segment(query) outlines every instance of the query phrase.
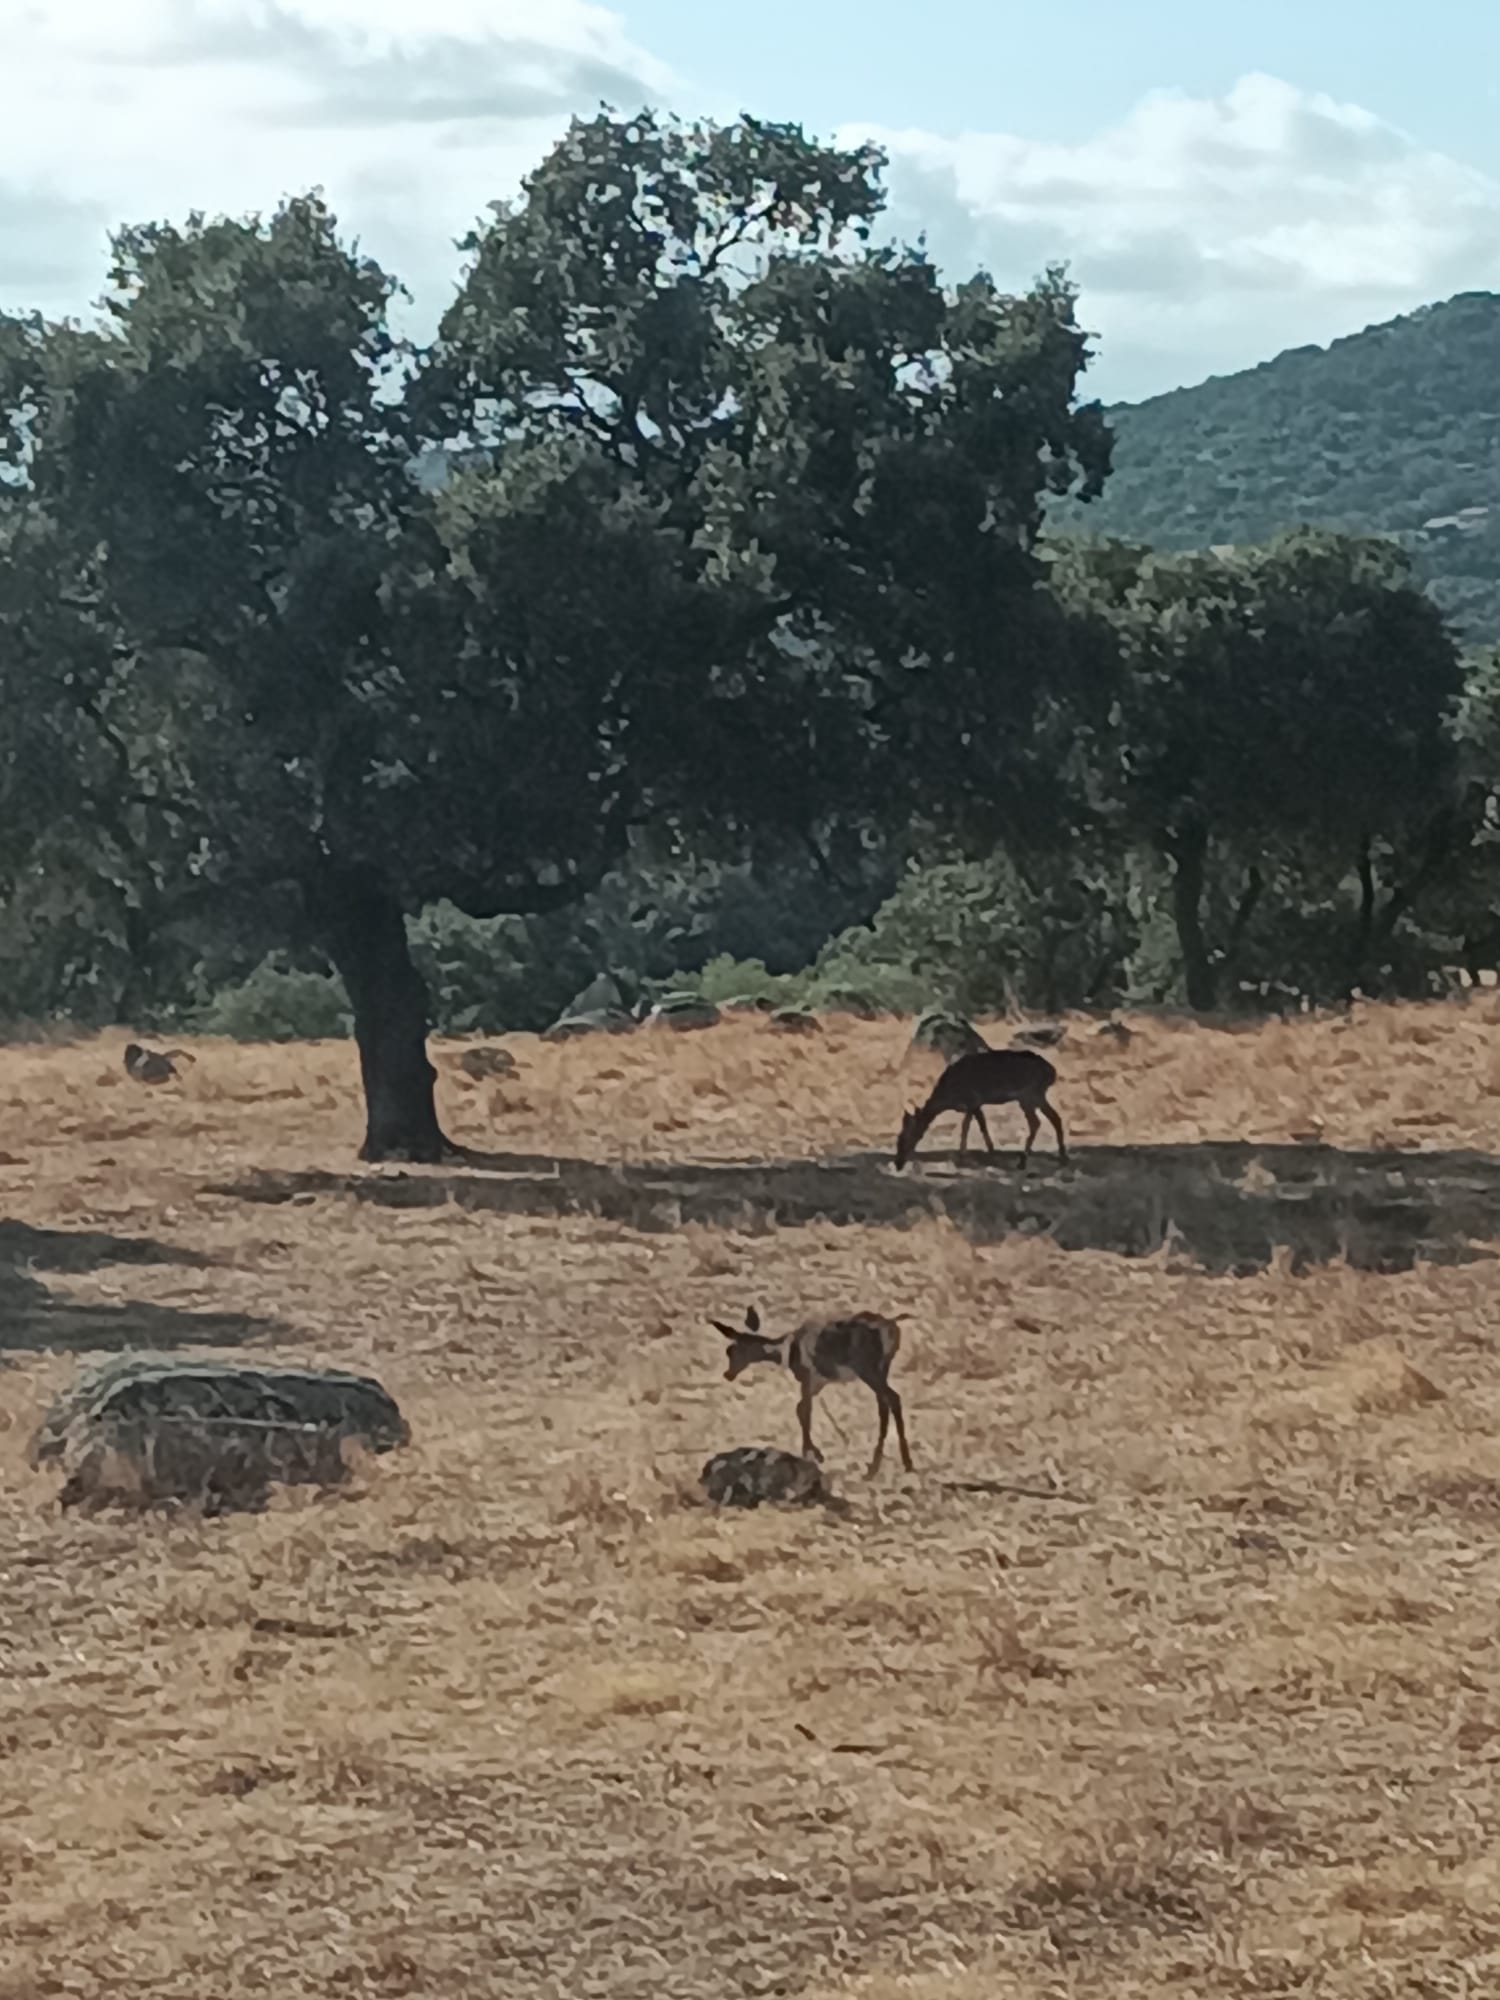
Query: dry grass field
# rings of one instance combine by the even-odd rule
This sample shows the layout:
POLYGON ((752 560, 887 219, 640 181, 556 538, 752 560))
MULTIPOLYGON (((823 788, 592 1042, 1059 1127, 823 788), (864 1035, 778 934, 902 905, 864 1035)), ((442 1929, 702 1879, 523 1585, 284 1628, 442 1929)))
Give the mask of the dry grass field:
POLYGON ((506 1154, 472 1171, 360 1170, 353 1052, 202 1044, 181 1083, 150 1091, 125 1078, 118 1038, 0 1052, 0 1996, 494 1996, 494 2000, 994 2000, 994 1996, 1479 1996, 1500 1993, 1500 1263, 1462 1240, 1500 1234, 1500 1017, 1491 997, 1237 1032, 1148 1021, 1121 1047, 1076 1021, 1056 1060, 1076 1169, 1056 1174, 1045 1135, 1025 1190, 1006 1161, 956 1170, 943 1126, 905 1176, 885 1164, 902 1105, 935 1074, 898 1022, 838 1024, 804 1042, 743 1019, 699 1035, 511 1043, 520 1074, 476 1085, 437 1044, 445 1118, 456 1137, 506 1154), (79 1355, 126 1345, 231 1350, 373 1370, 399 1397, 415 1437, 332 1494, 287 1493, 259 1516, 67 1514, 24 1446, 79 1355), (858 1304, 912 1315, 897 1365, 918 1469, 865 1481, 874 1405, 857 1387, 822 1400, 816 1427, 846 1508, 717 1513, 694 1499, 703 1458, 734 1443, 795 1444, 794 1391, 767 1370, 728 1386, 707 1317, 756 1299, 770 1322, 858 1304))

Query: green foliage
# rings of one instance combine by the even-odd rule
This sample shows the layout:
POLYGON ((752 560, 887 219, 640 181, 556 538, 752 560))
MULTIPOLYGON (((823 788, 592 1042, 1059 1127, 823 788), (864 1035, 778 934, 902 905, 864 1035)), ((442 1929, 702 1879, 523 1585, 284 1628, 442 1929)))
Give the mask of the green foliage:
POLYGON ((1113 473, 1105 496, 1086 522, 1071 505, 1054 510, 1054 523, 1172 549, 1264 541, 1303 522, 1353 534, 1391 536, 1407 549, 1436 601, 1462 631, 1479 638, 1500 638, 1500 423, 1494 395, 1495 358, 1500 335, 1500 295, 1471 292, 1318 348, 1297 349, 1259 367, 1107 412, 1116 436, 1113 473))
POLYGON ((1388 544, 1301 530, 1229 555, 1154 553, 1120 544, 1058 546, 1052 570, 1054 586, 1099 647, 1116 649, 1115 696, 1096 754, 1095 798, 1102 824, 1113 825, 1125 842, 1171 861, 1174 909, 1188 998, 1195 1007, 1211 1007, 1265 897, 1271 868, 1293 866, 1297 856, 1363 875, 1359 921, 1345 932, 1345 982, 1366 977, 1388 944, 1434 839, 1452 844, 1457 770, 1450 725, 1464 686, 1461 657, 1436 608, 1416 587, 1404 558, 1388 544), (1218 938, 1207 925, 1214 870, 1243 875, 1244 889, 1218 938))
POLYGON ((270 217, 121 230, 101 322, 80 328, 0 315, 0 1010, 63 1006, 83 1020, 185 1013, 233 1034, 337 1033, 350 1012, 391 1122, 366 1148, 437 1154, 425 1028, 544 1028, 602 971, 633 1005, 672 989, 787 1004, 1042 1010, 1152 996, 1207 1006, 1266 988, 1408 990, 1440 957, 1500 942, 1500 668, 1486 655, 1467 668, 1390 535, 1472 606, 1497 595, 1487 515, 1421 531, 1422 514, 1488 503, 1500 424, 1485 416, 1498 301, 1478 298, 1120 416, 1122 469, 1095 518, 1174 547, 1039 539, 1044 516, 1076 526, 1111 466, 1110 428, 1078 391, 1090 349, 1059 271, 1010 297, 981 275, 948 289, 921 251, 873 247, 883 162, 873 149, 820 146, 792 126, 601 117, 580 121, 477 236, 435 343, 418 353, 392 327, 396 282, 345 242, 321 199, 290 199, 270 217), (1377 533, 1278 532, 1304 515, 1377 533), (1229 555, 1185 550, 1255 536, 1229 555))
MULTIPOLYGON (((446 900, 474 918, 542 919, 595 893, 644 831, 721 860, 755 840, 824 846, 842 833, 1010 807, 1036 766, 1062 663, 1033 551, 1046 499, 1099 487, 1110 444, 1097 407, 1076 400, 1089 349, 1061 274, 1011 298, 981 276, 948 291, 922 252, 871 248, 868 230, 884 202, 877 151, 819 146, 792 126, 684 124, 651 116, 580 120, 480 234, 435 345, 417 354, 392 329, 396 280, 347 244, 318 196, 289 199, 271 216, 119 230, 100 323, 80 328, 0 316, 0 641, 0 863, 73 825, 85 856, 154 930, 175 922, 180 900, 294 885, 307 931, 343 974, 366 1063, 401 1081, 371 1094, 391 1128, 367 1134, 366 1153, 442 1151, 421 1044, 428 1016, 402 917, 446 900)), ((490 949, 447 932, 426 941, 446 1009, 476 1023, 541 1003, 515 932, 490 949), (473 990, 486 954, 501 974, 496 1002, 473 990)))
POLYGON ((737 1000, 763 1000, 778 1006, 795 1004, 802 998, 806 981, 795 975, 770 973, 762 959, 737 960, 727 951, 708 961, 696 979, 696 990, 706 999, 721 1005, 737 1000))
POLYGON ((197 1033, 226 1036, 240 1041, 279 1042, 347 1037, 351 1030, 349 1003, 341 981, 336 977, 288 968, 269 957, 242 981, 222 989, 197 1011, 189 1025, 197 1033))
POLYGON ((1021 1007, 1050 1012, 1067 1005, 1112 1005, 1125 991, 1129 954, 1135 937, 1126 873, 1075 867, 1059 862, 1023 873, 1010 859, 999 855, 983 861, 957 860, 911 869, 868 926, 850 930, 831 942, 819 959, 809 993, 834 982, 858 985, 894 1008, 916 1012, 939 1005, 966 1015, 1021 1007))

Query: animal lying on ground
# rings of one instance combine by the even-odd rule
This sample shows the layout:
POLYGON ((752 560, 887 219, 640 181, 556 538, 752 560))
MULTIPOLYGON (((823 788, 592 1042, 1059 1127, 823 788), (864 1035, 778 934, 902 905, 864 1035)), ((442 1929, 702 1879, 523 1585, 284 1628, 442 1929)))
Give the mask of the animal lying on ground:
POLYGON ((1018 1165, 1025 1168, 1039 1129, 1039 1113, 1047 1118, 1057 1135, 1059 1164, 1067 1165, 1068 1157, 1062 1121, 1046 1097, 1058 1074, 1049 1060, 1029 1049, 989 1049, 959 1056, 943 1072, 923 1106, 904 1113, 893 1161, 899 1170, 913 1157, 917 1146, 935 1120, 951 1110, 963 1113, 959 1152, 961 1161, 966 1155, 970 1124, 977 1121, 990 1157, 996 1156, 982 1107, 1018 1103, 1028 1122, 1028 1137, 1018 1165))
POLYGON ((126 1045, 123 1054, 125 1071, 136 1081, 149 1084, 164 1082, 176 1078, 178 1061, 193 1062, 193 1057, 189 1052, 178 1049, 164 1052, 149 1050, 133 1042, 126 1045))
POLYGON ((764 1364, 787 1368, 797 1381, 800 1391, 798 1408, 804 1456, 821 1463, 821 1455, 811 1438, 811 1416, 814 1399, 829 1383, 864 1382, 875 1396, 879 1413, 879 1432, 867 1476, 874 1477, 880 1467, 890 1422, 894 1419, 903 1467, 910 1472, 913 1464, 906 1436, 902 1401, 887 1379, 902 1337, 897 1319, 871 1312, 804 1322, 791 1333, 778 1339, 761 1334, 758 1310, 753 1305, 747 1309, 743 1329, 715 1320, 709 1321, 728 1343, 725 1379, 732 1381, 751 1365, 764 1364))

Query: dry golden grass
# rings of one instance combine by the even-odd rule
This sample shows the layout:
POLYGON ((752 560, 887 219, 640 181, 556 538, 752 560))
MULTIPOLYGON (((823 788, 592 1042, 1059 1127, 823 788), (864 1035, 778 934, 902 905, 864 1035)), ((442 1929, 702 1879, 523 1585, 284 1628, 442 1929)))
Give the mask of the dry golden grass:
MULTIPOLYGON (((179 1086, 144 1091, 119 1069, 120 1037, 0 1056, 0 1306, 0 1996, 480 1995, 506 1999, 990 2000, 990 1996, 1454 1996, 1500 1992, 1500 1664, 1493 1633, 1500 1560, 1500 1264, 1482 1256, 1381 1277, 1338 1261, 1215 1278, 1172 1243, 1134 1260, 1033 1235, 976 1240, 939 1214, 907 1226, 653 1226, 464 1205, 387 1206, 338 1185, 259 1205, 222 1191, 247 1175, 347 1168, 360 1133, 350 1051, 205 1046, 179 1086), (23 1448, 77 1349, 173 1339, 372 1369, 399 1395, 416 1439, 333 1496, 289 1495, 256 1518, 66 1516, 23 1448), (716 1516, 691 1497, 702 1458, 731 1443, 795 1441, 794 1396, 768 1373, 728 1387, 706 1318, 756 1299, 772 1319, 858 1303, 913 1314, 899 1366, 918 1472, 863 1481, 874 1411, 861 1391, 832 1392, 816 1421, 848 1508, 716 1516), (1068 1500, 958 1489, 962 1480, 1061 1488, 1068 1500), (154 1263, 88 1232, 164 1245, 154 1263)), ((1489 1001, 1239 1032, 1146 1023, 1123 1050, 1073 1025, 1056 1096, 1087 1175, 1089 1147, 1304 1138, 1418 1160, 1500 1148, 1500 1025, 1489 1001)), ((661 1166, 881 1151, 933 1064, 903 1062, 903 1026, 846 1024, 807 1044, 741 1021, 704 1035, 547 1046, 516 1036, 517 1079, 472 1085, 439 1047, 448 1124, 470 1143, 553 1159, 661 1166)))

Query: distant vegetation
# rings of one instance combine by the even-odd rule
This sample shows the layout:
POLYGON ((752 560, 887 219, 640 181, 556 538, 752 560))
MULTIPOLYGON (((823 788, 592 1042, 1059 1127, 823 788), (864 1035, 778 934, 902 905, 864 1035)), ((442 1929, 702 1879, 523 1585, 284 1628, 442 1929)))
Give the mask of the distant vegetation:
POLYGON ((1330 344, 1291 350, 1256 368, 1108 411, 1117 439, 1110 485, 1097 506, 1060 510, 1059 524, 1180 549, 1259 540, 1306 522, 1351 533, 1391 535, 1408 552, 1439 605, 1467 637, 1500 641, 1500 294, 1467 293, 1330 344))

